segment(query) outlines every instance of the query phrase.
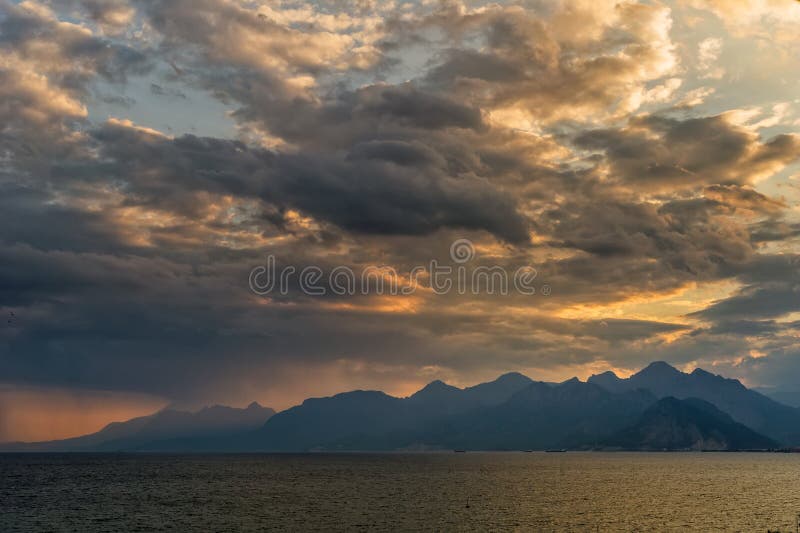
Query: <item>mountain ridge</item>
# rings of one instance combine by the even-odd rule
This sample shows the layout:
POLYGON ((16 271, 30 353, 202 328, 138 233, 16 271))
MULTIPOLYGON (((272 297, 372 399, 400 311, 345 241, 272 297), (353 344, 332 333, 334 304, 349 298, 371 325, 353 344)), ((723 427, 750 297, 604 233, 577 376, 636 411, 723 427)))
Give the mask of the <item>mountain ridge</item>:
POLYGON ((623 444, 626 449, 652 449, 663 448, 700 449, 706 446, 719 449, 735 449, 743 444, 800 445, 800 410, 781 404, 730 379, 698 369, 686 374, 666 363, 656 361, 627 378, 620 378, 610 371, 595 375, 582 382, 575 377, 560 383, 537 382, 517 372, 505 373, 494 380, 461 389, 436 379, 407 397, 396 397, 377 390, 355 390, 318 398, 312 398, 278 413, 254 403, 243 410, 215 405, 192 413, 166 409, 152 415, 109 424, 98 433, 61 441, 0 444, 0 451, 273 451, 447 449, 501 450, 562 448, 590 449, 623 444), (668 426, 675 430, 673 443, 666 436, 668 426), (648 411, 660 405, 662 411, 648 411), (630 435, 640 435, 637 443, 630 435), (672 397, 676 403, 661 400, 672 397))

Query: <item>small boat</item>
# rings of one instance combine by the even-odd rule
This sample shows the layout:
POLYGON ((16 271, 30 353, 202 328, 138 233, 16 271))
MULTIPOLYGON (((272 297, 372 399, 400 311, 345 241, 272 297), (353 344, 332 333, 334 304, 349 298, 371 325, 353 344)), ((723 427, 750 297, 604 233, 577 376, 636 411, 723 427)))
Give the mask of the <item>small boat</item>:
POLYGON ((462 449, 453 449, 454 453, 466 453, 466 450, 462 449))
POLYGON ((546 449, 548 450, 544 450, 548 453, 564 453, 568 451, 565 449, 546 449))

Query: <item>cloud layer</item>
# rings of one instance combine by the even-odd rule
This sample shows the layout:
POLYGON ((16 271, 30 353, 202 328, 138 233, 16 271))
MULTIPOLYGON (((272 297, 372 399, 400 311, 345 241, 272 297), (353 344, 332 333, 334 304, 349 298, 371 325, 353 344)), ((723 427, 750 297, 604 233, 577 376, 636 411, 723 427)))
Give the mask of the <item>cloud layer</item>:
POLYGON ((614 368, 624 372, 652 359, 717 368, 755 385, 783 387, 796 362, 798 196, 793 182, 800 153, 797 106, 784 87, 800 83, 795 42, 785 31, 786 21, 800 18, 800 4, 754 2, 743 10, 721 1, 463 2, 293 2, 86 0, 39 2, 0 2, 0 306, 7 319, 0 336, 0 374, 7 385, 123 391, 187 403, 260 401, 280 408, 301 398, 359 386, 404 393, 435 377, 465 384, 515 369, 549 380, 614 368), (407 277, 414 266, 447 260, 451 241, 466 237, 477 245, 474 265, 533 266, 552 295, 437 295, 426 289, 409 296, 309 296, 298 291, 263 299, 248 290, 248 272, 272 253, 285 266, 388 265, 407 277), (738 53, 758 43, 769 62, 738 53))

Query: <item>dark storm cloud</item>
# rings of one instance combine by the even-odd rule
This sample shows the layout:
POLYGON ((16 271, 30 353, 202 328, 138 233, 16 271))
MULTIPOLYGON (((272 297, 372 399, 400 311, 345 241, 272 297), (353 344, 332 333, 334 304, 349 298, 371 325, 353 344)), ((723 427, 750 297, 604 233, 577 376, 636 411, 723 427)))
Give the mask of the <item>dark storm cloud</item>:
POLYGON ((401 166, 422 167, 431 165, 442 166, 445 162, 442 157, 433 150, 421 143, 414 141, 409 142, 401 141, 382 141, 376 140, 356 144, 347 156, 347 160, 380 160, 390 162, 401 166))
POLYGON ((421 92, 409 85, 404 85, 399 87, 383 88, 376 91, 363 91, 359 104, 364 113, 379 120, 386 118, 390 118, 400 124, 427 129, 437 129, 452 127, 476 129, 482 127, 482 119, 479 111, 457 103, 444 97, 421 92))
POLYGON ((719 203, 705 200, 675 200, 658 205, 651 202, 636 201, 635 197, 610 197, 599 188, 582 198, 575 194, 572 201, 547 211, 539 219, 539 227, 549 230, 554 245, 577 249, 590 254, 592 258, 576 257, 563 260, 557 270, 588 276, 597 281, 606 280, 610 276, 614 276, 613 286, 627 279, 636 284, 680 283, 692 278, 710 279, 719 276, 721 265, 740 263, 749 259, 754 252, 745 226, 719 215, 719 203))
POLYGON ((442 227, 484 229, 509 242, 524 243, 528 240, 527 223, 516 211, 514 200, 482 180, 467 176, 454 178, 439 169, 423 171, 394 164, 370 160, 357 165, 328 160, 323 157, 281 158, 275 173, 275 189, 270 184, 265 198, 287 202, 310 214, 333 222, 343 228, 365 233, 410 234, 428 234, 442 227), (347 203, 350 207, 343 212, 341 208, 342 203, 347 203))
POLYGON ((720 322, 705 330, 698 330, 693 334, 707 333, 713 335, 728 335, 765 336, 769 336, 790 331, 800 325, 796 322, 784 323, 779 323, 773 320, 734 320, 732 321, 720 322))
POLYGON ((730 264, 731 270, 724 275, 736 276, 748 285, 759 285, 774 282, 783 282, 792 283, 800 281, 800 257, 795 253, 783 253, 771 254, 765 253, 754 257, 748 263, 735 267, 730 264))
POLYGON ((270 330, 260 320, 244 320, 248 295, 246 284, 247 263, 257 261, 255 256, 232 263, 221 257, 215 260, 207 256, 191 266, 179 253, 173 253, 180 261, 174 261, 162 256, 149 258, 131 253, 44 251, 25 245, 0 246, 0 298, 5 306, 16 310, 17 322, 0 330, 0 371, 7 381, 33 381, 51 384, 152 391, 163 394, 187 397, 206 388, 213 389, 212 377, 234 362, 218 355, 237 346, 251 356, 257 353, 256 338, 263 351, 270 330))
POLYGON ((106 163, 104 172, 116 172, 116 178, 124 182, 131 203, 179 210, 190 214, 194 203, 184 204, 188 193, 199 190, 255 197, 280 209, 291 207, 355 232, 385 234, 427 234, 443 227, 483 229, 513 243, 528 242, 527 221, 517 212, 513 197, 493 187, 488 181, 472 175, 454 176, 449 172, 443 159, 417 145, 415 156, 411 144, 393 143, 356 145, 354 153, 343 158, 322 153, 279 154, 246 146, 239 142, 190 136, 168 139, 111 124, 94 133, 104 155, 117 163, 116 169, 106 163), (405 160, 399 153, 404 149, 405 160))
POLYGON ((800 285, 777 281, 756 286, 747 286, 730 298, 716 302, 705 309, 692 315, 707 320, 720 321, 725 320, 751 318, 777 318, 792 312, 800 310, 800 285))
POLYGON ((800 236, 800 224, 796 223, 790 223, 780 219, 776 220, 766 220, 753 225, 751 231, 751 239, 755 242, 767 243, 768 242, 778 242, 790 240, 800 236))
POLYGON ((68 250, 81 252, 90 251, 105 253, 122 251, 130 248, 119 243, 119 235, 112 220, 104 214, 97 212, 93 213, 56 203, 53 196, 39 189, 21 185, 0 183, 0 242, 7 245, 24 244, 43 250, 68 250))
POLYGON ((353 144, 378 138, 410 141, 428 139, 437 144, 442 143, 442 135, 437 135, 438 131, 458 136, 458 129, 484 131, 486 126, 479 110, 447 96, 428 92, 409 82, 394 86, 374 85, 350 91, 335 92, 319 102, 310 101, 276 85, 277 81, 266 75, 246 72, 241 76, 218 78, 215 74, 199 71, 200 83, 242 104, 233 115, 240 121, 260 124, 269 131, 297 145, 313 150, 329 150, 346 149, 353 144))
POLYGON ((628 127, 620 129, 595 130, 579 134, 574 141, 582 149, 604 151, 614 178, 623 180, 632 186, 646 190, 673 190, 680 187, 696 187, 717 183, 717 190, 723 190, 720 185, 749 183, 765 174, 770 175, 800 157, 800 139, 795 135, 782 135, 763 141, 753 132, 732 123, 724 114, 712 117, 694 118, 683 120, 652 116, 632 120, 628 127))
POLYGON ((659 334, 682 331, 690 329, 687 325, 643 320, 621 319, 607 319, 603 320, 564 320, 556 321, 548 328, 542 329, 550 329, 554 332, 580 337, 589 337, 611 342, 623 342, 649 338, 659 334))
POLYGON ((795 254, 762 254, 753 257, 750 261, 736 265, 726 265, 721 274, 733 276, 744 284, 742 288, 729 297, 715 302, 706 308, 693 314, 693 316, 716 323, 750 319, 776 319, 800 309, 798 294, 800 287, 800 261, 795 254))

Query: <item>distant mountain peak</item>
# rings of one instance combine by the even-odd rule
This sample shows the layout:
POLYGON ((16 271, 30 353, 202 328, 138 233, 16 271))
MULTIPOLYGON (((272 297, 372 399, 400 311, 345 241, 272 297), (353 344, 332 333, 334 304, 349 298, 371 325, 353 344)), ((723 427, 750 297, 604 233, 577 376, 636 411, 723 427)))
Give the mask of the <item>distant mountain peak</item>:
POLYGON ((644 377, 651 378, 655 377, 660 378, 672 378, 687 375, 664 361, 656 361, 651 363, 633 376, 635 378, 642 378, 644 377))
POLYGON ((498 382, 528 382, 532 381, 530 378, 518 372, 508 372, 498 377, 495 381, 498 382))
POLYGON ((455 390, 461 390, 456 387, 448 384, 441 380, 437 379, 429 383, 418 392, 427 391, 425 390, 432 391, 455 390))
POLYGON ((727 378, 723 376, 709 372, 698 367, 690 374, 695 378, 704 382, 728 383, 728 384, 732 385, 741 390, 746 390, 747 388, 738 379, 732 378, 727 378))
POLYGON ((594 384, 613 392, 618 392, 624 389, 624 385, 625 381, 620 378, 612 371, 607 371, 600 374, 594 374, 587 379, 587 383, 594 384))
POLYGON ((592 377, 598 377, 613 378, 620 379, 618 375, 614 372, 610 370, 597 374, 593 374, 592 377))
POLYGON ((449 395, 461 391, 461 389, 448 384, 440 380, 434 380, 421 389, 410 396, 409 398, 419 400, 434 397, 439 397, 443 395, 449 395))

